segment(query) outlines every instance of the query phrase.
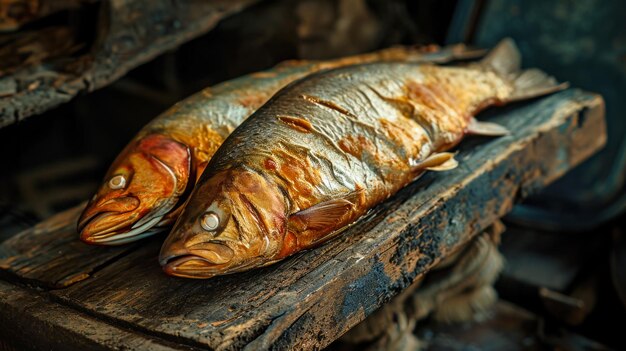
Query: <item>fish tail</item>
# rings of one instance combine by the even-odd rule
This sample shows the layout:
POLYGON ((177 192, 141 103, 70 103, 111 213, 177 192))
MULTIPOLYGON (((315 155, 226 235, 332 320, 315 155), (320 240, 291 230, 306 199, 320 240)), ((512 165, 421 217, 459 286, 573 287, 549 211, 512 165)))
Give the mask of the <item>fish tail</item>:
POLYGON ((511 38, 505 38, 478 64, 484 69, 495 73, 509 81, 514 89, 511 95, 507 98, 505 102, 519 101, 553 93, 566 89, 569 85, 567 82, 563 83, 558 83, 555 78, 550 76, 538 69, 533 69, 521 70, 521 56, 517 47, 511 38))

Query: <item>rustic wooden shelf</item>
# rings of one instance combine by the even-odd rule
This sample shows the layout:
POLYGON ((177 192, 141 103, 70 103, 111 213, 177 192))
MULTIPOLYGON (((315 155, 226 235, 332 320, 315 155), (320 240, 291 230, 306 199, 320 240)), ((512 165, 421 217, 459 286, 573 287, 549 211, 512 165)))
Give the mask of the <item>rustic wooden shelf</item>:
POLYGON ((106 86, 141 64, 210 30, 223 18, 257 2, 257 0, 226 0, 208 1, 200 0, 182 1, 160 0, 110 0, 102 3, 99 10, 98 17, 93 24, 96 28, 97 38, 89 53, 76 57, 62 67, 53 68, 45 62, 32 66, 23 67, 7 76, 0 75, 0 87, 12 87, 10 92, 0 92, 0 128, 17 122, 35 114, 39 114, 68 101, 80 94, 106 86))
POLYGON ((81 208, 73 209, 54 217, 0 244, 0 337, 21 346, 49 348, 61 344, 64 348, 213 349, 307 349, 324 347, 426 272, 444 257, 508 212, 514 203, 545 186, 600 149, 605 143, 604 105, 601 96, 571 89, 545 98, 490 111, 482 117, 505 125, 514 133, 502 138, 468 138, 459 147, 459 167, 451 172, 427 174, 378 207, 339 238, 324 246, 298 255, 276 265, 249 272, 202 281, 171 278, 161 272, 156 259, 163 236, 121 248, 94 248, 78 242, 74 222, 81 208))

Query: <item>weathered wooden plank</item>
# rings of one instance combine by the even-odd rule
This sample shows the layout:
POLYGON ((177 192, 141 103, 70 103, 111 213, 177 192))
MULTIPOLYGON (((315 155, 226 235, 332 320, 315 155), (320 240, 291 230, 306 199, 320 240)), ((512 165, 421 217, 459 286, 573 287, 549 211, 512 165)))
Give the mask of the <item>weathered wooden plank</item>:
POLYGON ((575 90, 569 90, 547 98, 496 111, 488 118, 509 127, 513 132, 511 136, 493 139, 470 139, 461 144, 459 156, 461 167, 446 173, 428 174, 384 203, 332 243, 299 255, 274 266, 249 272, 202 281, 176 279, 162 275, 156 261, 160 242, 154 240, 143 244, 140 248, 94 274, 92 278, 51 293, 66 304, 138 329, 146 333, 190 345, 222 349, 307 349, 324 347, 427 271, 442 258, 510 210, 514 202, 543 187, 602 147, 605 142, 604 105, 601 97, 575 90))
POLYGON ((248 6, 258 0, 228 0, 206 1, 202 0, 182 1, 160 0, 113 0, 102 2, 98 19, 94 24, 99 32, 98 39, 90 53, 76 58, 64 67, 51 68, 44 63, 33 67, 26 67, 2 79, 5 84, 13 83, 17 90, 8 96, 0 97, 0 128, 9 125, 32 115, 41 113, 70 100, 79 94, 100 88, 116 80, 132 69, 169 50, 206 32, 217 24, 219 20, 248 6))
POLYGON ((102 248, 87 245, 79 241, 76 226, 77 219, 85 205, 81 205, 53 216, 35 226, 16 235, 0 244, 0 275, 8 275, 22 282, 48 288, 62 288, 87 278, 97 269, 136 247, 133 245, 121 247, 114 247, 102 248))
POLYGON ((51 301, 39 293, 4 282, 0 281, 0 340, 18 350, 64 350, 68 349, 85 350, 138 349, 166 351, 167 350, 192 350, 193 348, 146 336, 139 333, 110 325, 89 316, 58 304, 51 301))

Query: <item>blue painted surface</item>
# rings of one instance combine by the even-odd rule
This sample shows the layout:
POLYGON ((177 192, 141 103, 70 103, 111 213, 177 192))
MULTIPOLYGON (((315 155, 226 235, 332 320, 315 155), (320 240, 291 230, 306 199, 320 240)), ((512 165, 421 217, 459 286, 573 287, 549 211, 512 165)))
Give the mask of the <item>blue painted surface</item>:
POLYGON ((351 315, 361 310, 363 310, 367 316, 374 311, 376 307, 380 305, 380 299, 389 294, 389 288, 391 281, 384 270, 384 264, 378 260, 373 266, 371 270, 361 277, 352 283, 348 285, 345 291, 341 314, 344 321, 351 315))
MULTIPOLYGON (((524 67, 538 67, 557 77, 560 81, 568 81, 574 86, 602 94, 607 104, 608 143, 604 150, 522 205, 515 208, 510 218, 546 227, 575 230, 585 230, 604 222, 623 212, 626 208, 626 189, 625 185, 626 163, 626 101, 623 97, 626 93, 626 26, 623 21, 626 10, 626 1, 616 0, 590 0, 582 1, 560 0, 553 1, 531 0, 487 0, 474 36, 474 44, 483 47, 491 47, 504 37, 513 37, 522 51, 524 67)), ((450 40, 461 38, 464 34, 458 28, 465 28, 462 17, 469 21, 468 4, 474 0, 462 0, 467 6, 460 6, 455 17, 458 22, 448 36, 450 40)))

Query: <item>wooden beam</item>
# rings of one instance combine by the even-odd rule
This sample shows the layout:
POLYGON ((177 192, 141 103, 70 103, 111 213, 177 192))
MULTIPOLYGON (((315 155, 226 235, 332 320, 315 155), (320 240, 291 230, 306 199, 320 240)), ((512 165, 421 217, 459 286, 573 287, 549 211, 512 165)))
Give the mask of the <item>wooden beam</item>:
POLYGON ((113 0, 101 2, 98 17, 92 22, 98 33, 96 42, 87 44, 93 46, 89 53, 73 59, 65 67, 50 68, 45 62, 34 66, 25 67, 1 79, 0 83, 5 86, 22 87, 5 96, 0 93, 0 128, 17 122, 33 115, 38 114, 69 101, 79 94, 92 91, 105 86, 121 77, 132 69, 210 30, 223 18, 240 10, 256 2, 257 0, 178 1, 164 0, 113 0))

